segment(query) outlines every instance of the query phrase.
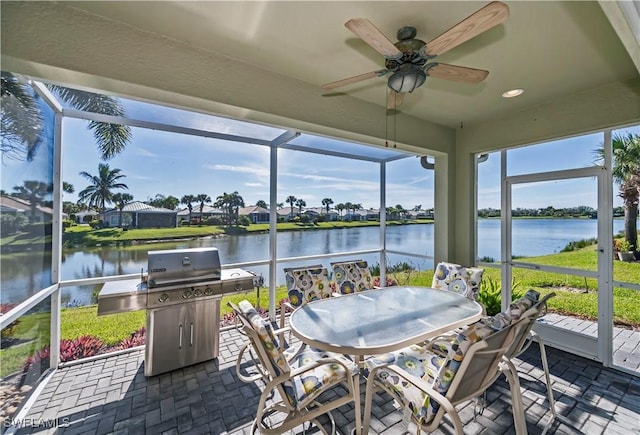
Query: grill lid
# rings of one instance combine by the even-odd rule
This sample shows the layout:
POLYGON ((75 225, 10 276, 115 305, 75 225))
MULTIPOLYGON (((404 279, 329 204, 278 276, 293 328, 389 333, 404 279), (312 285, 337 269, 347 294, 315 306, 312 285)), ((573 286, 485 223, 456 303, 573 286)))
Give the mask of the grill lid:
POLYGON ((221 277, 221 265, 217 248, 211 247, 205 248, 196 248, 184 249, 148 251, 148 287, 153 287, 176 284, 177 283, 186 283, 207 280, 219 280, 221 277))

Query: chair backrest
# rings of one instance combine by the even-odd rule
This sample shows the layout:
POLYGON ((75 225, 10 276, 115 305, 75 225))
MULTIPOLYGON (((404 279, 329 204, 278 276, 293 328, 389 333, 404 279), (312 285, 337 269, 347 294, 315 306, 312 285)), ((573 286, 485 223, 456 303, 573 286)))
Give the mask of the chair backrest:
MULTIPOLYGON (((286 357, 282 344, 277 338, 270 322, 261 316, 249 301, 243 299, 237 305, 229 301, 228 304, 235 312, 237 317, 242 324, 243 331, 248 338, 262 366, 267 372, 270 379, 265 379, 266 382, 279 376, 291 372, 291 368, 286 357)), ((297 401, 296 395, 290 393, 294 391, 294 384, 292 379, 291 381, 278 384, 278 389, 282 398, 286 397, 288 403, 292 409, 295 408, 297 401)))
POLYGON ((480 268, 472 267, 467 267, 452 263, 444 262, 440 262, 436 267, 432 283, 432 288, 452 291, 461 294, 470 299, 477 301, 480 286, 484 270, 480 268))
MULTIPOLYGON (((530 289, 524 296, 513 302, 507 310, 493 317, 489 317, 481 320, 463 332, 472 342, 474 337, 480 337, 486 343, 486 347, 474 349, 474 353, 466 363, 473 362, 466 367, 459 378, 455 378, 456 386, 450 397, 452 402, 455 403, 477 395, 477 391, 482 391, 492 384, 499 374, 496 368, 503 356, 509 358, 519 353, 527 339, 532 328, 549 298, 554 297, 554 293, 548 294, 538 301, 539 293, 530 289), (468 331, 473 328, 473 332, 468 331)), ((457 352, 453 348, 447 358, 454 357, 457 352)), ((456 339, 460 338, 460 333, 456 339)))
POLYGON ((336 290, 343 294, 347 294, 372 289, 373 287, 373 279, 367 262, 363 260, 351 260, 353 261, 337 262, 331 263, 333 273, 333 277, 336 284, 336 290))
POLYGON ((331 297, 332 291, 328 276, 328 270, 321 265, 308 266, 297 268, 288 268, 284 269, 289 302, 292 306, 297 307, 301 306, 311 301, 331 297))

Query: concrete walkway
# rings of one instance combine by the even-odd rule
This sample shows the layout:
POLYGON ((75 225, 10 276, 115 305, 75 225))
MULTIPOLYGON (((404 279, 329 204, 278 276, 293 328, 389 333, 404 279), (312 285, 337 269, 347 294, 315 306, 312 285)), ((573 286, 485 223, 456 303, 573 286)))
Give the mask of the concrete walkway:
MULTIPOLYGON (((636 330, 614 327, 613 330, 613 364, 636 372, 640 375, 640 331, 636 330)), ((598 326, 596 322, 566 316, 553 313, 547 313, 543 319, 544 323, 550 325, 567 329, 597 338, 598 326)))
MULTIPOLYGON (((36 422, 40 427, 21 428, 17 433, 60 434, 249 434, 262 387, 261 383, 245 384, 238 380, 235 370, 236 355, 245 338, 233 329, 221 332, 220 358, 146 379, 143 373, 144 352, 140 350, 66 367, 55 372, 30 410, 27 422, 36 422), (57 428, 42 426, 55 420, 62 425, 57 428)), ((556 421, 548 429, 551 434, 640 434, 640 378, 607 368, 598 363, 550 348, 547 352, 555 397, 559 414, 566 417, 566 423, 556 421)), ((512 434, 514 430, 509 389, 505 379, 501 377, 488 391, 484 413, 474 417, 473 402, 461 407, 461 417, 465 426, 465 434, 512 434)), ((538 346, 531 346, 517 362, 523 394, 529 434, 541 434, 551 419, 544 386, 538 346)), ((372 433, 391 435, 403 433, 402 415, 389 395, 379 394, 374 398, 372 433)), ((353 406, 346 405, 333 412, 340 434, 350 433, 354 426, 353 406)), ((434 433, 452 434, 452 427, 447 424, 434 433)))

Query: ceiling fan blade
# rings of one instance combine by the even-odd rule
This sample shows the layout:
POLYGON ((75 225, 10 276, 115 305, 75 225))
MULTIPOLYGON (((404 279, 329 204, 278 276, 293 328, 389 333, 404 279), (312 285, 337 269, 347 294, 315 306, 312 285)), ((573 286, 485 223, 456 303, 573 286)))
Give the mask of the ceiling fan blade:
POLYGON ((509 10, 507 5, 498 1, 495 1, 490 3, 449 29, 426 44, 426 52, 430 55, 440 55, 453 48, 505 21, 509 16, 509 10))
POLYGON ((427 76, 456 81, 472 83, 478 83, 484 80, 488 76, 489 71, 453 65, 441 63, 437 63, 427 67, 427 76))
POLYGON ((406 94, 407 93, 398 93, 394 91, 390 91, 387 98, 387 109, 395 109, 399 107, 402 103, 406 94))
POLYGON ((346 27, 357 36, 385 57, 389 57, 393 58, 402 56, 402 54, 391 41, 366 18, 357 18, 349 20, 345 24, 346 27))
POLYGON ((371 78, 378 77, 385 75, 389 70, 380 70, 378 71, 374 71, 359 75, 348 78, 343 79, 322 85, 322 89, 327 90, 331 90, 336 88, 366 80, 371 78))

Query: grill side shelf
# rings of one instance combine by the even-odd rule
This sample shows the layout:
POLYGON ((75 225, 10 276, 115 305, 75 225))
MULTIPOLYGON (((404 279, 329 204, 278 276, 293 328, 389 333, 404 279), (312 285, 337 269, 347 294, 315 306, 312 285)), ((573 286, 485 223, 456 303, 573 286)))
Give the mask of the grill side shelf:
POLYGON ((98 295, 98 309, 97 316, 133 311, 144 310, 147 306, 147 287, 146 283, 142 283, 139 278, 126 280, 106 282, 98 295))

